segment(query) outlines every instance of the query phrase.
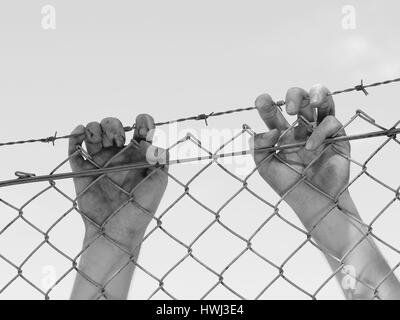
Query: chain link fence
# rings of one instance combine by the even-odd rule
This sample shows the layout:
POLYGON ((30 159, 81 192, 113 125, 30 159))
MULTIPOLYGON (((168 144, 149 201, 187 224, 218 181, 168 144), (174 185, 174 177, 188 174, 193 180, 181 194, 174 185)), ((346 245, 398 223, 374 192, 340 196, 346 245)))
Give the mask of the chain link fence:
MULTIPOLYGON (((138 281, 144 289, 138 294, 137 298, 205 299, 219 297, 245 299, 264 299, 271 298, 268 294, 278 282, 285 287, 276 297, 286 298, 284 292, 295 291, 303 298, 318 299, 326 287, 331 286, 337 273, 347 273, 344 258, 335 257, 314 241, 311 234, 298 222, 285 202, 287 195, 302 183, 311 184, 304 173, 310 168, 311 164, 300 173, 291 163, 283 163, 289 168, 299 173, 299 178, 285 194, 278 196, 265 184, 266 193, 253 186, 253 179, 259 179, 257 170, 261 163, 244 176, 235 173, 231 165, 225 165, 222 160, 237 157, 251 157, 251 150, 232 150, 235 140, 251 137, 256 133, 245 124, 240 132, 226 141, 215 151, 210 151, 190 133, 169 147, 169 152, 186 144, 191 144, 200 150, 200 157, 170 160, 169 185, 170 191, 155 216, 150 214, 152 221, 141 244, 142 252, 138 260, 131 259, 103 284, 97 283, 77 267, 80 257, 97 239, 83 248, 77 248, 83 230, 75 227, 77 219, 83 217, 98 229, 104 231, 103 225, 118 215, 119 209, 101 225, 92 220, 79 208, 77 201, 95 184, 104 179, 109 179, 108 173, 133 169, 136 165, 110 168, 101 166, 91 160, 97 170, 85 173, 96 175, 92 183, 75 197, 71 179, 77 175, 69 172, 59 173, 64 169, 69 170, 68 158, 55 167, 48 176, 37 176, 17 171, 18 179, 0 182, 1 189, 0 262, 2 272, 0 278, 0 297, 8 298, 7 292, 12 290, 15 298, 31 297, 49 299, 53 296, 67 298, 73 277, 78 273, 98 288, 98 298, 107 298, 107 287, 120 272, 130 264, 135 264, 134 290, 140 291, 138 281), (313 270, 319 262, 307 255, 305 267, 295 260, 311 247, 313 251, 312 257, 326 255, 338 262, 338 268, 317 279, 312 279, 313 270), (27 270, 36 257, 46 258, 48 265, 39 278, 27 270), (7 191, 20 196, 30 194, 29 198, 23 203, 11 203, 5 197, 7 191), (203 185, 203 190, 196 194, 196 183, 211 170, 214 178, 203 185), (308 268, 308 279, 299 279, 294 276, 293 268, 308 268), (50 223, 45 226, 36 218, 47 210, 50 223), (62 205, 55 205, 48 199, 57 197, 62 205), (188 163, 196 163, 195 172, 187 167, 188 163), (271 257, 266 247, 283 248, 271 251, 271 257), (224 188, 217 184, 219 180, 224 180, 224 188), (206 249, 200 247, 202 242, 207 243, 206 249), (155 246, 165 243, 158 251, 155 246), (229 273, 237 267, 233 277, 229 273), (179 174, 181 167, 186 177, 179 174), (160 241, 154 245, 154 236, 160 241), (56 293, 61 286, 63 293, 56 293), (51 269, 53 264, 57 265, 56 270, 51 269), (230 220, 230 214, 237 218, 230 220), (216 294, 222 290, 225 294, 216 294)), ((369 214, 365 223, 350 215, 346 217, 366 230, 362 238, 370 236, 391 255, 391 273, 395 273, 400 263, 399 242, 392 243, 381 234, 376 234, 375 227, 400 201, 398 168, 393 168, 392 178, 398 181, 396 186, 370 171, 370 164, 388 148, 393 155, 400 146, 400 142, 395 135, 400 132, 399 121, 389 128, 379 125, 363 111, 359 110, 343 127, 348 130, 355 121, 364 121, 371 129, 366 133, 333 138, 328 141, 343 140, 380 141, 378 145, 367 143, 373 148, 367 158, 360 160, 349 158, 353 174, 349 182, 340 193, 360 183, 379 186, 386 202, 375 212, 369 214)), ((101 236, 126 253, 127 257, 132 257, 132 252, 128 252, 104 232, 101 236)), ((379 299, 379 287, 364 283, 374 294, 374 298, 379 299)), ((300 117, 282 136, 298 125, 298 121, 307 121, 300 117)), ((122 187, 112 182, 117 190, 130 195, 122 187)), ((348 252, 346 256, 362 243, 361 238, 348 252)), ((277 151, 294 146, 289 145, 269 149, 277 151)), ((89 158, 82 147, 75 152, 89 158)), ((333 208, 337 205, 337 198, 332 198, 333 208)), ((325 192, 312 185, 314 189, 327 196, 325 192)), ((390 225, 390 230, 397 230, 398 226, 390 225)), ((34 266, 43 265, 41 261, 35 261, 34 266)), ((277 157, 275 152, 268 157, 277 157)), ((374 194, 363 195, 374 198, 374 194)), ((319 222, 326 218, 328 211, 319 222)), ((361 212, 363 219, 367 213, 361 212)))

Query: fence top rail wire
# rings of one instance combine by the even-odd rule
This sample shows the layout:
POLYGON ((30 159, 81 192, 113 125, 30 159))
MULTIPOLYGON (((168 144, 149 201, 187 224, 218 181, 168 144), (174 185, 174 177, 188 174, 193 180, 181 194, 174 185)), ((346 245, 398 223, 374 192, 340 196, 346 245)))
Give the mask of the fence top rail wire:
MULTIPOLYGON (((37 176, 33 174, 28 174, 17 171, 15 174, 19 177, 15 179, 0 181, 0 188, 8 186, 39 182, 47 181, 52 182, 56 180, 60 180, 77 177, 97 176, 109 173, 126 171, 134 169, 143 168, 154 166, 154 164, 144 163, 138 163, 127 165, 92 169, 83 171, 44 175, 37 176)), ((397 134, 400 134, 400 128, 394 127, 390 129, 353 135, 335 137, 324 140, 323 144, 331 144, 336 142, 357 140, 377 137, 386 136, 389 138, 395 138, 397 134)), ((205 156, 170 160, 165 163, 169 165, 199 161, 208 160, 215 160, 221 158, 246 155, 252 154, 254 150, 241 150, 243 151, 230 152, 226 153, 212 154, 205 156)), ((302 142, 287 144, 264 148, 257 148, 255 150, 260 151, 270 152, 304 146, 306 141, 302 142)), ((156 166, 160 165, 158 162, 156 166)))
MULTIPOLYGON (((205 121, 206 125, 208 125, 207 120, 208 118, 213 117, 234 113, 253 110, 257 108, 254 107, 249 107, 245 108, 240 108, 234 109, 218 112, 212 112, 208 114, 200 114, 196 116, 192 116, 184 118, 180 118, 172 121, 159 122, 154 125, 161 126, 173 123, 179 122, 183 122, 192 120, 197 121, 205 121)), ((385 85, 396 82, 400 82, 400 78, 393 79, 377 82, 370 84, 365 85, 362 79, 360 84, 346 89, 340 90, 335 91, 328 94, 330 96, 357 91, 362 91, 365 95, 369 95, 368 94, 367 88, 375 87, 385 85)), ((5 146, 15 145, 40 142, 45 143, 51 143, 54 145, 55 141, 62 139, 67 139, 81 135, 67 135, 57 136, 57 132, 52 136, 46 137, 44 138, 15 141, 0 143, 0 147, 5 146)), ((285 100, 280 100, 274 103, 279 108, 285 104, 285 100)), ((125 126, 124 129, 127 132, 131 131, 135 128, 135 124, 131 126, 125 126)))

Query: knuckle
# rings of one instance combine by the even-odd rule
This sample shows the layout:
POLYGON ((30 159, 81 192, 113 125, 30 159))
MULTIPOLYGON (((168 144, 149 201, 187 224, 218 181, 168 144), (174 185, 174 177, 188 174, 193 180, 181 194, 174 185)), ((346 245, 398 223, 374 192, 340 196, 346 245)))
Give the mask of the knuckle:
POLYGON ((312 86, 309 92, 311 103, 319 105, 325 102, 327 96, 330 92, 328 88, 321 84, 316 84, 312 86))
POLYGON ((265 93, 258 96, 255 101, 255 106, 257 109, 266 108, 270 108, 273 106, 273 102, 272 98, 269 94, 265 93))
POLYGON ((137 114, 137 119, 144 118, 152 118, 152 116, 146 113, 142 113, 138 115, 137 114))
POLYGON ((101 142, 102 136, 102 130, 99 123, 97 122, 92 122, 88 123, 85 129, 86 137, 86 139, 92 143, 97 143, 101 142))
POLYGON ((85 127, 81 124, 82 125, 78 125, 72 132, 72 134, 79 134, 85 132, 85 127))
POLYGON ((99 123, 97 122, 91 122, 86 125, 86 130, 90 130, 96 132, 101 131, 101 128, 99 123))
POLYGON ((110 139, 117 139, 117 145, 123 144, 125 141, 125 132, 122 125, 121 121, 119 119, 111 117, 110 117, 103 119, 101 123, 101 127, 103 131, 103 135, 104 137, 108 137, 110 139))
POLYGON ((292 99, 296 99, 303 98, 303 97, 308 95, 307 91, 302 88, 298 87, 292 87, 290 88, 289 88, 286 95, 286 99, 288 100, 292 99))
POLYGON ((257 110, 260 116, 264 121, 273 119, 277 116, 278 108, 272 99, 270 95, 266 94, 262 94, 264 95, 261 95, 256 99, 255 104, 257 110))
POLYGON ((142 126, 144 125, 149 127, 154 125, 154 120, 152 116, 148 114, 144 113, 140 114, 136 117, 136 123, 138 126, 142 126))
POLYGON ((114 126, 114 125, 119 123, 120 121, 116 118, 112 117, 109 117, 102 119, 101 124, 102 127, 104 127, 108 128, 114 126))
POLYGON ((309 103, 309 94, 303 89, 299 87, 293 87, 289 89, 288 89, 285 100, 286 100, 286 110, 288 114, 293 115, 298 113, 299 109, 304 107, 308 105, 309 103))
POLYGON ((316 84, 312 86, 310 90, 310 93, 317 94, 325 93, 329 93, 330 91, 327 87, 321 84, 316 84))

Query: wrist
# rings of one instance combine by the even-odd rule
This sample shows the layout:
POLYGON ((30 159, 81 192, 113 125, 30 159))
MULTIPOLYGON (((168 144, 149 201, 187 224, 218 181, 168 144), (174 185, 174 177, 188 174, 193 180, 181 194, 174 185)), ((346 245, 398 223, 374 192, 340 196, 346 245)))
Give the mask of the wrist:
POLYGON ((131 253, 139 247, 144 235, 144 230, 133 230, 117 226, 110 225, 105 225, 103 229, 93 225, 86 225, 83 246, 85 247, 91 245, 108 245, 116 251, 122 252, 127 251, 131 253))
POLYGON ((347 214, 358 216, 358 213, 355 205, 348 190, 346 190, 338 197, 337 201, 313 189, 307 185, 303 185, 301 188, 295 189, 284 199, 298 216, 307 229, 312 228, 326 215, 330 215, 336 211, 340 211, 347 214))
POLYGON ((103 236, 99 236, 98 232, 94 234, 90 233, 85 234, 83 249, 78 268, 80 272, 77 275, 71 297, 73 299, 96 299, 101 297, 103 288, 105 296, 109 299, 126 299, 135 265, 134 264, 137 260, 139 250, 130 250, 131 247, 121 245, 117 246, 103 236), (132 252, 130 255, 126 251, 132 252), (133 261, 133 263, 128 262, 133 261))

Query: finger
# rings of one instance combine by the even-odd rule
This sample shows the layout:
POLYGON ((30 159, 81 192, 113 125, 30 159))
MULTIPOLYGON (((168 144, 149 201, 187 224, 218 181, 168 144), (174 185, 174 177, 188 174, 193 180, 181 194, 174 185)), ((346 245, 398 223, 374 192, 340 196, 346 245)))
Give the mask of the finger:
MULTIPOLYGON (((308 150, 314 150, 321 146, 324 140, 331 137, 337 133, 342 128, 342 124, 333 116, 329 115, 323 119, 321 123, 316 128, 311 135, 308 140, 305 147, 308 150)), ((340 135, 344 135, 344 129, 339 132, 340 135)))
POLYGON ((100 124, 97 122, 91 122, 87 124, 85 131, 86 134, 85 139, 86 148, 88 153, 92 156, 98 153, 102 148, 103 133, 100 124))
POLYGON ((261 94, 263 95, 258 96, 255 102, 255 105, 258 111, 260 116, 265 123, 269 129, 277 129, 281 131, 286 130, 289 126, 289 124, 280 111, 272 99, 270 95, 266 94, 261 94))
POLYGON ((318 84, 313 86, 310 90, 309 94, 310 98, 310 106, 314 109, 316 109, 318 114, 317 119, 317 124, 321 123, 326 116, 330 115, 335 116, 335 106, 333 98, 329 95, 330 93, 329 89, 324 86, 318 84))
POLYGON ((311 107, 309 103, 310 99, 309 100, 309 95, 306 90, 297 87, 293 87, 288 90, 286 96, 286 110, 288 114, 293 115, 299 115, 303 116, 306 120, 311 122, 315 121, 315 110, 311 107))
POLYGON ((137 148, 129 153, 127 153, 123 156, 128 156, 129 158, 125 158, 124 162, 128 161, 134 164, 141 164, 145 165, 144 169, 141 165, 140 168, 130 171, 127 176, 125 186, 130 190, 136 186, 144 177, 150 175, 159 178, 162 183, 169 179, 167 174, 168 170, 169 153, 168 150, 156 147, 145 141, 141 140, 140 142, 136 144, 137 148), (161 167, 156 166, 156 164, 160 165, 161 167), (157 172, 152 173, 156 170, 157 172), (150 164, 152 166, 147 166, 150 164))
POLYGON ((152 142, 155 130, 155 123, 153 117, 147 114, 141 114, 136 117, 135 125, 134 136, 133 138, 137 141, 143 140, 147 141, 151 143, 152 142))
POLYGON ((71 136, 69 139, 69 146, 68 153, 70 157, 69 161, 72 171, 76 171, 82 169, 85 162, 85 161, 81 154, 77 151, 77 147, 82 145, 83 140, 84 142, 85 136, 85 128, 83 125, 79 125, 72 131, 71 136))
POLYGON ((115 146, 119 147, 123 147, 125 143, 125 133, 124 128, 120 120, 116 118, 109 117, 102 120, 101 123, 101 127, 103 134, 102 138, 102 143, 104 148, 115 146))
POLYGON ((268 148, 274 146, 277 142, 279 138, 280 134, 278 129, 274 129, 270 131, 269 132, 257 134, 250 138, 249 141, 249 145, 250 149, 252 152, 256 163, 259 163, 261 161, 266 157, 273 152, 268 152, 265 150, 259 150, 257 149, 268 148))

